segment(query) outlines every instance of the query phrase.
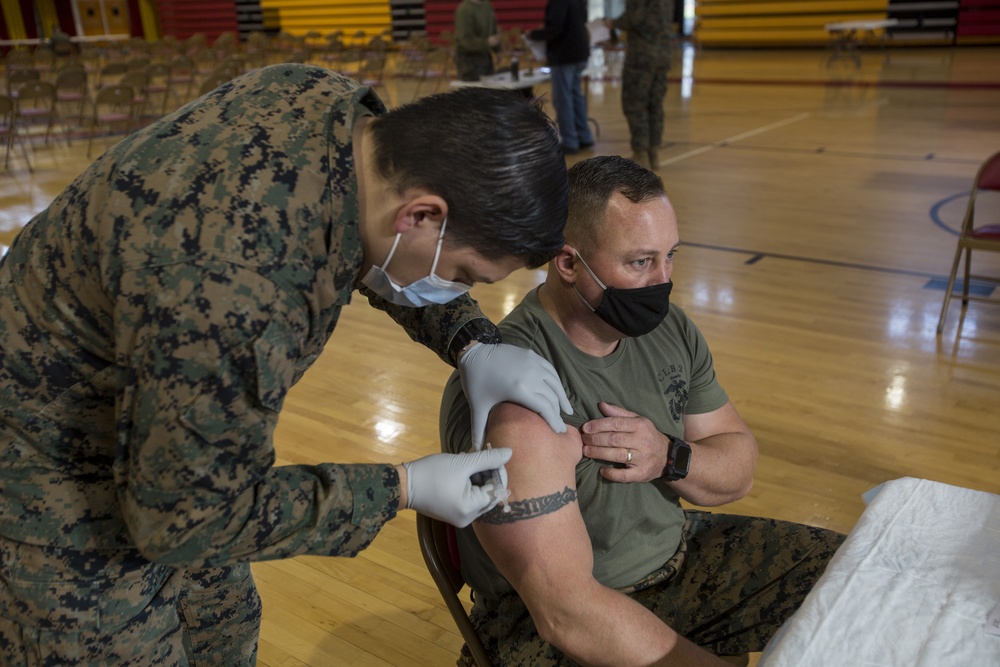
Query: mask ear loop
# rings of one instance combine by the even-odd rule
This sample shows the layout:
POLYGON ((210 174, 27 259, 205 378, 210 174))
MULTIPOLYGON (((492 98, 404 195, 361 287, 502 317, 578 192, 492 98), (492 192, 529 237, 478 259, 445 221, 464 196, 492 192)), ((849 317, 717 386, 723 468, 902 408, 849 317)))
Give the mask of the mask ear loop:
MULTIPOLYGON (((591 276, 603 290, 607 290, 606 286, 594 273, 589 266, 576 249, 574 249, 575 256, 581 261, 591 276)), ((573 287, 580 298, 592 312, 596 312, 596 308, 591 305, 578 290, 575 281, 573 287)))
POLYGON ((607 290, 607 286, 599 279, 579 253, 579 252, 574 249, 576 256, 583 264, 591 276, 598 284, 602 289, 607 290))
POLYGON ((446 215, 442 222, 441 228, 438 239, 436 251, 430 272, 430 276, 434 277, 435 275, 436 268, 438 264, 442 247, 444 234, 447 223, 447 217, 446 215))
POLYGON ((386 258, 383 263, 379 268, 381 271, 385 272, 387 267, 393 256, 401 238, 401 233, 397 233, 395 237, 394 241, 386 258))

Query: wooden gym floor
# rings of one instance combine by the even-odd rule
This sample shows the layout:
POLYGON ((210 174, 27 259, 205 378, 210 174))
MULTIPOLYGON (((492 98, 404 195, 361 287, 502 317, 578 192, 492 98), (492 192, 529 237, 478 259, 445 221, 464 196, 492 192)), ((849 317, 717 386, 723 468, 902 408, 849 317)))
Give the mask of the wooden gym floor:
MULTIPOLYGON (((886 480, 911 475, 1000 494, 1000 307, 972 302, 965 313, 954 299, 942 337, 935 330, 969 189, 978 165, 1000 147, 1000 47, 864 52, 860 68, 841 60, 828 65, 825 51, 684 51, 676 60, 667 99, 661 174, 678 214, 682 241, 672 299, 692 316, 712 346, 719 378, 761 444, 754 488, 747 498, 720 511, 768 516, 848 531, 864 509, 861 493, 886 480)), ((403 511, 356 560, 310 557, 253 565, 265 606, 259 664, 269 667, 349 665, 452 665, 462 642, 426 570, 417 545, 413 512, 403 511)), ((397 462, 436 452, 439 391, 451 371, 428 351, 412 343, 389 319, 359 299, 345 313, 324 355, 289 395, 276 437, 280 463, 397 462)), ((0 243, 5 243, 87 165, 84 140, 29 150, 36 172, 30 176, 16 155, 0 180, 0 243)), ((590 114, 600 125, 600 138, 590 154, 629 154, 627 127, 621 114, 619 82, 607 79, 590 83, 590 114)), ((476 287, 473 293, 489 316, 499 320, 545 272, 522 270, 497 285, 476 287)), ((412 97, 413 82, 397 78, 386 85, 395 105, 412 97)), ((976 271, 1000 275, 1000 256, 973 254, 976 271)), ((1000 219, 1000 199, 983 197, 980 218, 1000 219)))

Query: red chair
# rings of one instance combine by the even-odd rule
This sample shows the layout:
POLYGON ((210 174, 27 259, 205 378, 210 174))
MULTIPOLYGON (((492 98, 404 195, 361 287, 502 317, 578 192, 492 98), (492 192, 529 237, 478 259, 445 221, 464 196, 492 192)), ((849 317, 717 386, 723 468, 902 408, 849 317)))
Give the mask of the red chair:
POLYGON ((976 196, 979 190, 990 190, 1000 192, 1000 151, 987 159, 981 166, 976 175, 961 230, 937 329, 938 335, 942 332, 963 249, 965 253, 965 268, 962 299, 964 309, 970 300, 982 301, 1000 304, 999 300, 969 294, 970 280, 974 278, 981 281, 1000 285, 1000 278, 989 276, 971 274, 971 253, 973 249, 1000 252, 1000 224, 992 224, 976 227, 974 221, 976 196))

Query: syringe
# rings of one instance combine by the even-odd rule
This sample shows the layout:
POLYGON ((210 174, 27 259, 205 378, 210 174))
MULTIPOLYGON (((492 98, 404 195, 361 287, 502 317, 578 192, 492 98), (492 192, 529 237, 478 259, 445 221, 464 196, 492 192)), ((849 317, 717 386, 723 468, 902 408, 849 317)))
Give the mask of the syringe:
MULTIPOLYGON (((510 492, 503 483, 499 468, 492 471, 493 491, 493 496, 503 504, 503 513, 510 513, 511 509, 508 500, 510 492)), ((491 443, 487 442, 486 447, 488 450, 492 449, 491 443)))

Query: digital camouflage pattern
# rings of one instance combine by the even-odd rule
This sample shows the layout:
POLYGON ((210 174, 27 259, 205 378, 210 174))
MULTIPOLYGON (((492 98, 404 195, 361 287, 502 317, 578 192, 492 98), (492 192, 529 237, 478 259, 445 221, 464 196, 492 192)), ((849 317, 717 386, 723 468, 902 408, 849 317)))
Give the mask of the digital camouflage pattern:
MULTIPOLYGON (((364 549, 399 507, 399 480, 392 465, 274 466, 273 431, 287 391, 320 354, 354 288, 362 260, 351 131, 357 118, 386 112, 374 92, 327 70, 301 65, 278 65, 246 74, 129 137, 98 159, 20 233, 0 267, 0 664, 185 664, 177 637, 196 648, 207 642, 196 633, 202 612, 250 629, 216 630, 216 643, 240 644, 225 637, 255 636, 259 605, 246 562, 308 554, 351 556, 364 549), (191 581, 207 582, 200 596, 191 595, 191 581), (222 609, 238 599, 241 609, 222 609)), ((462 324, 483 314, 468 296, 441 307, 406 310, 367 293, 372 304, 388 312, 414 338, 447 359, 447 343, 462 324)), ((247 655, 204 664, 253 664, 247 655)))
POLYGON ((673 3, 666 0, 626 0, 624 13, 613 22, 615 29, 627 31, 627 38, 624 65, 622 73, 622 106, 630 131, 631 148, 634 152, 644 154, 650 149, 661 145, 664 120, 663 102, 667 88, 667 75, 670 68, 671 52, 669 37, 673 32, 673 3))
MULTIPOLYGON (((689 511, 681 547, 662 567, 634 585, 619 590, 644 606, 681 635, 716 655, 738 655, 761 651, 779 628, 800 605, 846 536, 829 530, 769 519, 689 511)), ((477 600, 470 616, 493 663, 507 667, 565 667, 577 664, 554 646, 542 640, 521 598, 511 593, 490 609, 477 600)), ((456 664, 468 667, 475 665, 466 646, 456 664)))

